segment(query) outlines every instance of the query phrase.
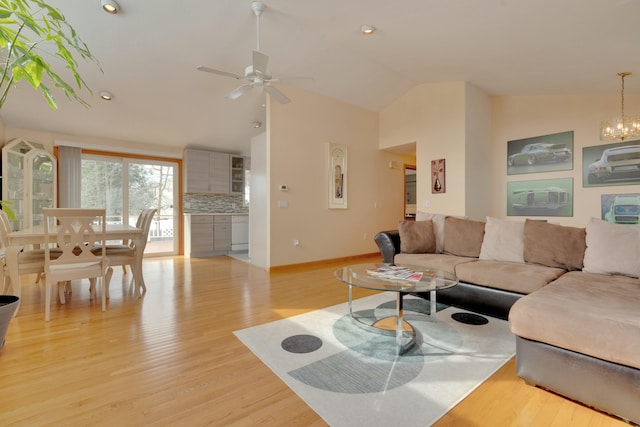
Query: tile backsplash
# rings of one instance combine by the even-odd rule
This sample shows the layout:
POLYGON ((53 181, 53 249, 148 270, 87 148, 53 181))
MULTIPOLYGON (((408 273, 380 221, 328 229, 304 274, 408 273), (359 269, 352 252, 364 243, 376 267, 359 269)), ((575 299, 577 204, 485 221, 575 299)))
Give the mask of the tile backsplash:
POLYGON ((203 213, 249 213, 249 207, 243 205, 244 195, 208 194, 184 194, 183 199, 183 210, 184 214, 203 213))

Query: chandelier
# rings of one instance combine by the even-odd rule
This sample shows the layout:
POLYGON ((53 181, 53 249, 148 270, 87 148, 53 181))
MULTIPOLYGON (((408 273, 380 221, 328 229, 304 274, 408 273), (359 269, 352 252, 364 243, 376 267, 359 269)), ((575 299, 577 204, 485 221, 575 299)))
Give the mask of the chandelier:
POLYGON ((603 121, 601 124, 600 139, 603 140, 620 140, 624 141, 627 138, 640 136, 640 116, 636 115, 629 116, 625 116, 624 107, 624 81, 625 77, 633 74, 629 72, 621 72, 617 74, 621 79, 621 115, 610 120, 603 121))

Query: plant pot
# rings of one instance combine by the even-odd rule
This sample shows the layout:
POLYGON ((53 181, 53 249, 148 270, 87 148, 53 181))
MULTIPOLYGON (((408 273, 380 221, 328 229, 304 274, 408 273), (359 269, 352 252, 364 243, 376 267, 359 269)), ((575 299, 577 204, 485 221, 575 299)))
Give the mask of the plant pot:
POLYGON ((0 295, 0 350, 4 345, 6 332, 7 332, 9 324, 15 313, 18 307, 19 303, 19 297, 11 295, 0 295))

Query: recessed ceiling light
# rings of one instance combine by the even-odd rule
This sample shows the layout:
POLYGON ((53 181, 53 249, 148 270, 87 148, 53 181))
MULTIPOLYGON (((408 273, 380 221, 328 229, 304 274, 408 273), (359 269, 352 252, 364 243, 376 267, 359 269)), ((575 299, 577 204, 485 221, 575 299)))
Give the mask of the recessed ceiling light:
POLYGON ((260 128, 262 127, 262 123, 260 121, 256 121, 252 123, 252 127, 258 129, 256 128, 260 128))
POLYGON ((366 36, 371 35, 376 31, 375 27, 368 25, 362 25, 361 28, 361 33, 366 36))
POLYGON ((119 4, 114 0, 101 0, 101 6, 104 11, 111 14, 116 14, 119 12, 120 8, 119 4))
POLYGON ((113 99, 113 95, 110 92, 106 91, 101 91, 100 94, 100 98, 104 100, 109 101, 113 99))

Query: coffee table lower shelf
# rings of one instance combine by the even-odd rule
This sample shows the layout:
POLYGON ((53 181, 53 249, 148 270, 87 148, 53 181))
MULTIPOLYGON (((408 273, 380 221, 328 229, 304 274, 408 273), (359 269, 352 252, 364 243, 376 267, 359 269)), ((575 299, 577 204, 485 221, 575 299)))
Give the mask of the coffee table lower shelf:
POLYGON ((376 319, 372 322, 367 323, 364 319, 371 321, 371 318, 354 314, 352 308, 352 285, 349 285, 349 296, 348 301, 349 313, 351 318, 355 324, 367 331, 390 336, 395 336, 396 354, 401 355, 410 350, 416 344, 416 330, 410 323, 403 319, 404 314, 403 303, 403 297, 408 293, 397 292, 396 309, 395 315, 383 317, 385 318, 376 319))

